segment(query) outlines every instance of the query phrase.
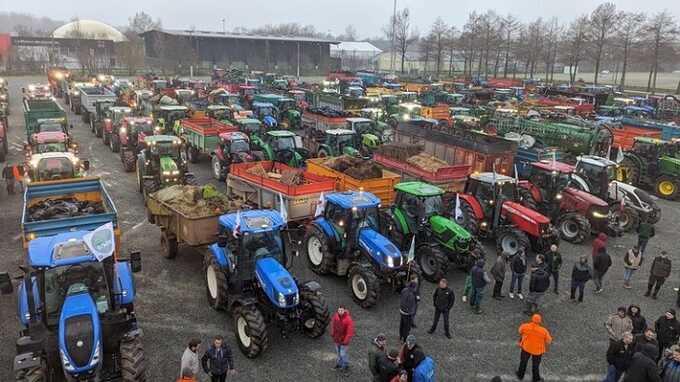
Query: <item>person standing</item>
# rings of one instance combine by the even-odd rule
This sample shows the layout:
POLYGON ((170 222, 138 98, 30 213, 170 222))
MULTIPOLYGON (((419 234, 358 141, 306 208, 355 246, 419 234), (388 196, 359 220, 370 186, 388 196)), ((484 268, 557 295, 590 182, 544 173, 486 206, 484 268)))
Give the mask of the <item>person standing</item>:
POLYGON ((614 342, 610 342, 606 357, 608 364, 607 374, 603 382, 618 382, 623 374, 630 365, 634 351, 633 352, 634 346, 633 342, 634 338, 632 333, 628 332, 623 334, 622 340, 614 342))
POLYGON ((399 331, 400 341, 403 343, 410 333, 412 326, 412 321, 414 314, 415 316, 417 301, 416 282, 412 280, 407 287, 403 288, 400 295, 400 322, 399 331))
POLYGON ((654 225, 649 222, 647 218, 643 218, 638 226, 637 230, 638 236, 638 242, 637 246, 640 250, 641 255, 644 256, 647 244, 650 239, 655 236, 655 230, 654 225))
POLYGON ((645 293, 645 297, 649 297, 653 290, 652 298, 656 300, 659 290, 671 273, 671 259, 667 255, 666 251, 662 250, 659 256, 655 257, 652 263, 649 278, 647 292, 645 293))
POLYGON ((579 261, 575 263, 572 270, 571 281, 571 287, 570 300, 573 302, 583 302, 583 297, 584 293, 585 285, 592 277, 592 270, 589 264, 585 255, 580 256, 579 261), (575 299, 575 293, 578 288, 579 293, 578 300, 575 299))
POLYGON ((520 300, 524 299, 522 292, 522 286, 523 280, 527 270, 527 261, 526 257, 525 252, 520 250, 513 258, 511 262, 511 268, 512 274, 511 279, 510 290, 508 294, 509 298, 513 299, 515 295, 514 292, 517 291, 517 295, 520 300))
POLYGON ((546 264, 547 264, 549 273, 552 278, 553 282, 553 292, 558 295, 559 272, 562 265, 562 258, 561 254, 558 250, 558 246, 556 244, 552 244, 549 251, 545 254, 546 264))
POLYGON ((490 271, 491 275, 494 280, 494 285, 492 298, 499 300, 505 297, 502 294, 502 287, 504 280, 506 269, 506 255, 501 252, 497 257, 495 262, 490 271))
POLYGON ((663 358, 660 364, 660 374, 662 382, 680 382, 680 345, 673 345, 670 349, 670 354, 663 358))
POLYGON ((659 372, 655 360, 656 350, 652 345, 646 344, 640 347, 640 351, 635 352, 631 359, 630 365, 626 371, 623 382, 660 382, 659 372))
POLYGON ((600 248, 599 252, 595 256, 593 260, 593 280, 595 284, 595 293, 600 293, 603 291, 602 286, 604 277, 608 270, 611 266, 612 262, 611 258, 607 252, 606 248, 600 248))
POLYGON ((193 339, 189 341, 189 342, 182 355, 181 360, 180 372, 183 373, 184 370, 190 370, 192 374, 191 377, 197 377, 200 369, 200 364, 198 355, 199 347, 200 349, 201 340, 197 339, 193 339))
POLYGON ((547 264, 544 263, 544 255, 536 255, 536 263, 531 272, 529 286, 529 292, 524 313, 530 316, 535 313, 537 313, 542 300, 546 292, 550 286, 550 276, 548 272, 547 264))
POLYGON ((380 381, 379 370, 379 361, 382 357, 386 355, 386 336, 383 334, 379 334, 372 342, 372 346, 368 353, 368 364, 369 370, 373 377, 373 381, 380 381))
POLYGON ((529 359, 531 358, 532 362, 532 382, 542 381, 540 374, 540 365, 543 355, 546 351, 548 346, 553 340, 549 332, 545 327, 541 326, 542 320, 540 314, 535 314, 531 317, 531 321, 520 325, 518 331, 521 338, 519 343, 521 350, 519 367, 516 373, 517 378, 521 381, 524 377, 529 359))
POLYGON ((594 241, 593 239, 592 248, 592 256, 594 261, 595 256, 599 253, 600 249, 605 248, 606 250, 608 243, 608 237, 606 233, 602 232, 601 233, 600 232, 594 241))
POLYGON ((425 355, 421 348, 417 343, 415 335, 409 335, 406 340, 402 348, 400 357, 402 366, 408 374, 408 382, 412 381, 413 377, 413 371, 424 358, 425 360, 425 355))
POLYGON ((623 333, 628 332, 632 332, 633 326, 631 318, 626 315, 626 307, 618 307, 616 314, 610 315, 604 324, 607 330, 609 338, 610 344, 613 342, 619 341, 623 338, 623 333))
POLYGON ((472 295, 470 300, 470 304, 475 314, 481 314, 481 302, 483 298, 484 290, 487 284, 491 281, 488 275, 484 269, 484 259, 480 259, 476 261, 476 265, 472 268, 471 273, 472 277, 471 281, 472 285, 472 295))
MULTIPOLYGON (((649 344, 653 346, 658 353, 658 343, 656 334, 653 328, 649 327, 645 329, 643 334, 636 335, 634 341, 634 353, 641 351, 643 345, 649 344)), ((654 360, 658 356, 654 355, 654 360)))
POLYGON ((349 312, 344 305, 341 304, 331 319, 330 334, 334 341, 336 353, 336 363, 333 369, 345 371, 349 368, 348 347, 354 334, 354 323, 349 312))
POLYGON ((633 248, 627 251, 624 257, 624 288, 629 289, 631 288, 630 281, 633 275, 640 267, 642 259, 642 254, 637 246, 634 246, 633 248))
POLYGON ((659 318, 655 323, 655 330, 657 335, 658 347, 659 352, 657 357, 663 355, 665 349, 666 349, 672 345, 677 343, 680 335, 680 323, 676 318, 676 311, 671 308, 666 311, 664 315, 659 318))
POLYGON ((440 317, 443 316, 445 336, 451 340, 449 321, 449 313, 455 302, 455 296, 453 291, 448 287, 448 283, 446 279, 442 278, 439 282, 438 288, 436 288, 433 297, 433 302, 435 310, 433 323, 431 327, 428 331, 429 334, 433 334, 437 327, 440 317))
POLYGON ((15 194, 15 180, 13 168, 14 166, 5 165, 3 169, 3 179, 5 180, 6 184, 6 188, 8 195, 12 195, 15 194))
POLYGON ((645 317, 641 315, 641 311, 639 305, 632 304, 628 307, 627 314, 630 318, 633 326, 632 333, 635 336, 639 334, 642 334, 647 327, 647 325, 645 317))
POLYGON ((176 382, 198 382, 192 370, 188 368, 181 370, 180 377, 176 382))
POLYGON ((210 376, 212 382, 225 382, 227 374, 231 375, 235 374, 234 364, 231 350, 224 340, 222 336, 219 335, 214 337, 213 343, 204 354, 201 360, 203 371, 210 376))
POLYGON ((399 363, 399 351, 392 349, 387 354, 383 354, 378 360, 377 368, 378 370, 378 381, 383 382, 390 382, 393 378, 399 374, 400 370, 398 363, 399 363))

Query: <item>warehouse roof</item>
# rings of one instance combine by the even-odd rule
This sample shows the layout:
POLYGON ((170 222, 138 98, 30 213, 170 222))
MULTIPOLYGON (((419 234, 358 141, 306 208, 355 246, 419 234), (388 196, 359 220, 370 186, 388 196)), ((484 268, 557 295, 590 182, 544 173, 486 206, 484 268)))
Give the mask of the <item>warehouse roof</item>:
POLYGON ((372 44, 372 43, 364 41, 358 42, 347 42, 343 41, 338 44, 331 47, 331 51, 342 51, 353 52, 351 51, 360 52, 364 52, 376 54, 379 54, 383 51, 372 44))
POLYGON ((207 38, 239 39, 248 40, 269 40, 295 42, 313 42, 334 44, 338 44, 340 42, 331 40, 318 38, 306 37, 281 36, 269 35, 261 35, 241 33, 228 33, 213 31, 187 30, 161 29, 155 29, 139 34, 142 36, 152 32, 158 32, 176 36, 196 37, 207 38))

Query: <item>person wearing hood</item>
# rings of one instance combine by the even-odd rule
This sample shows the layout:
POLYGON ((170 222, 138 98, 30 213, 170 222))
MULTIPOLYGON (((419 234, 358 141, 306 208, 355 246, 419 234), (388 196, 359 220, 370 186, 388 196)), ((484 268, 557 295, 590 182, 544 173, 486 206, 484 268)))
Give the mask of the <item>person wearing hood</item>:
POLYGON ((331 320, 330 327, 330 335, 332 338, 335 345, 336 355, 336 363, 333 369, 346 371, 349 367, 348 348, 351 340, 354 335, 354 323, 349 312, 344 305, 340 305, 331 320))
POLYGON ((659 318, 655 323, 655 329, 659 346, 659 357, 663 354, 665 349, 666 349, 672 345, 677 343, 680 335, 680 323, 676 318, 676 311, 671 308, 666 311, 664 315, 659 318))
POLYGON ((618 382, 623 374, 628 368, 630 365, 632 357, 634 353, 634 337, 632 333, 627 332, 623 335, 622 340, 610 343, 606 356, 607 361, 609 365, 607 371, 606 379, 602 382, 618 382))
MULTIPOLYGON (((643 345, 649 344, 653 346, 658 351, 658 343, 656 334, 653 328, 647 327, 643 334, 639 334, 635 336, 634 343, 634 353, 640 351, 641 351, 643 345)), ((654 359, 658 358, 655 354, 654 359)))
POLYGON ((601 248, 605 248, 606 249, 608 242, 608 237, 606 233, 602 232, 601 233, 600 232, 594 241, 593 239, 592 248, 592 254, 593 260, 595 257, 599 252, 601 248))
POLYGON ((403 288, 400 295, 400 306, 399 310, 400 314, 400 320, 399 333, 400 339, 403 343, 408 336, 413 325, 413 318, 416 312, 417 302, 417 281, 412 280, 407 287, 403 288))
POLYGON ((372 345, 368 353, 368 364, 369 370, 373 377, 373 381, 376 382, 380 381, 379 368, 379 361, 386 353, 386 337, 384 334, 380 334, 374 338, 372 342, 372 345))
POLYGON ((491 275, 494 280, 494 285, 492 298, 499 300, 505 297, 502 294, 502 287, 504 280, 506 269, 507 258, 505 254, 501 252, 497 257, 495 262, 490 271, 491 275))
POLYGON ((670 354, 664 357, 660 364, 660 375, 663 382, 680 382, 680 345, 673 345, 670 349, 670 354))
POLYGON ((622 339, 624 332, 632 332, 633 326, 631 318, 627 316, 625 307, 621 306, 617 310, 616 314, 610 315, 604 324, 607 330, 609 338, 610 344, 613 342, 619 341, 622 339))
POLYGON ((583 302, 583 296, 586 283, 592 278, 592 270, 589 264, 585 255, 579 257, 579 261, 575 263, 572 270, 571 281, 571 288, 570 299, 572 302, 576 302, 575 295, 577 288, 579 292, 578 303, 583 302))
POLYGON ((640 267, 642 260, 642 254, 640 250, 636 245, 633 248, 627 251, 624 257, 624 284, 624 288, 629 289, 631 288, 630 281, 633 275, 640 267))
POLYGON ((550 286, 550 276, 547 265, 545 263, 544 256, 540 254, 536 256, 536 263, 531 269, 532 271, 530 276, 529 289, 529 294, 526 301, 526 308, 524 313, 530 316, 535 313, 537 313, 540 305, 546 292, 550 286))
POLYGON ((661 382, 658 369, 655 361, 656 349, 650 344, 641 345, 640 351, 637 352, 632 356, 630 364, 624 376, 623 382, 661 382))
POLYGON ((540 375, 540 365, 543 355, 546 351, 548 346, 553 340, 548 330, 541 325, 542 321, 542 317, 538 314, 534 314, 529 322, 520 325, 518 330, 520 337, 519 345, 521 349, 520 362, 516 375, 519 380, 523 380, 530 357, 532 361, 532 378, 533 382, 543 381, 540 375))
POLYGON ((611 258, 607 252, 606 248, 600 248, 598 252, 593 259, 593 280, 595 284, 595 293, 600 293, 603 291, 602 286, 604 277, 607 272, 611 266, 612 262, 611 258))
POLYGON ((491 280, 487 274, 484 269, 484 264, 485 264, 483 259, 479 259, 474 266, 471 271, 472 295, 471 294, 470 304, 475 314, 480 314, 482 313, 480 305, 483 298, 484 289, 491 280))
POLYGON ((647 291, 644 296, 649 297, 653 288, 654 290, 652 297, 655 300, 661 287, 670 274, 672 265, 671 260, 667 255, 667 252, 662 250, 659 256, 655 257, 652 263, 650 273, 647 291))
POLYGON ((647 326, 645 317, 641 315, 641 311, 639 305, 632 304, 628 307, 627 314, 631 320, 633 325, 632 334, 635 336, 643 333, 647 326))
POLYGON ((511 272, 512 270, 510 289, 508 295, 513 300, 515 291, 517 291, 517 295, 520 300, 524 299, 522 292, 522 286, 524 277, 527 271, 527 261, 525 252, 521 250, 512 258, 511 265, 511 272))

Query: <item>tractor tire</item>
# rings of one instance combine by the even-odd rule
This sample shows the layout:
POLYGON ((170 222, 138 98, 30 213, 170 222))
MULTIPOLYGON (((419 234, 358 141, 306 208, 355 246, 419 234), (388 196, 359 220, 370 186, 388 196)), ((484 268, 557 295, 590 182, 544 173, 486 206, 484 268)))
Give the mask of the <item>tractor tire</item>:
POLYGON ((330 321, 330 317, 327 304, 321 295, 305 289, 301 289, 300 294, 300 300, 301 304, 309 303, 309 315, 301 314, 307 319, 300 324, 304 335, 310 338, 317 338, 323 335, 330 321))
POLYGON ((636 189, 634 192, 640 200, 642 202, 647 204, 651 210, 651 211, 645 213, 641 218, 645 217, 650 224, 655 224, 659 222, 661 218, 661 210, 656 202, 656 198, 653 198, 650 194, 645 191, 641 189, 636 189))
POLYGON ((676 178, 671 177, 667 176, 661 176, 656 180, 655 185, 655 192, 658 197, 668 200, 673 200, 677 198, 679 194, 680 190, 680 181, 676 178))
POLYGON ((523 206, 531 209, 535 211, 539 211, 537 209, 537 203, 535 199, 529 190, 525 188, 521 187, 518 186, 517 189, 519 197, 519 201, 523 206))
POLYGON ((633 160, 628 157, 624 157, 623 161, 619 165, 617 169, 617 175, 616 173, 617 180, 633 185, 637 186, 639 183, 640 172, 639 169, 633 160))
POLYGON ((479 231, 479 222, 476 217, 474 211, 468 202, 461 200, 460 203, 460 208, 462 212, 462 218, 456 220, 454 216, 454 221, 460 225, 468 231, 471 235, 476 236, 479 231))
POLYGON ((209 306, 216 310, 227 310, 228 304, 227 275, 209 251, 205 253, 204 260, 204 272, 206 279, 206 294, 209 306))
POLYGON ((130 172, 135 171, 137 158, 135 158, 134 153, 131 151, 126 151, 121 155, 124 169, 125 172, 130 172))
POLYGON ((103 144, 106 146, 110 146, 111 136, 111 134, 109 133, 103 133, 103 144))
POLYGON ((15 377, 15 382, 47 382, 48 380, 44 369, 41 365, 40 367, 36 366, 31 368, 21 370, 16 372, 15 377))
POLYGON ((525 233, 516 228, 509 227, 500 229, 496 236, 497 250, 500 253, 504 253, 509 257, 511 257, 518 253, 520 250, 526 253, 530 245, 530 241, 525 233))
POLYGON ((234 330, 237 342, 240 349, 245 356, 249 358, 254 358, 269 348, 269 338, 266 323, 264 317, 258 308, 254 306, 242 306, 234 310, 233 314, 234 322, 234 330))
POLYGON ((351 291, 353 300, 360 306, 365 309, 370 308, 376 304, 379 298, 381 286, 379 278, 370 267, 364 267, 360 265, 353 265, 348 272, 348 284, 351 291))
POLYGON ((625 232, 631 232, 636 230, 639 224, 640 220, 640 216, 638 211, 628 206, 624 206, 623 210, 621 210, 620 206, 617 204, 610 208, 611 215, 618 223, 620 229, 625 232))
POLYGON ((195 148, 191 146, 190 146, 186 148, 187 152, 187 157, 190 162, 196 164, 194 163, 198 163, 200 160, 200 152, 195 148))
POLYGON ((335 257, 333 253, 331 253, 331 248, 328 237, 324 233, 321 228, 315 225, 311 225, 308 229, 303 239, 303 251, 305 252, 310 268, 316 273, 322 275, 330 273, 335 264, 335 257))
POLYGON ((109 142, 109 146, 112 152, 114 153, 118 153, 120 150, 120 141, 118 136, 116 135, 112 135, 110 138, 109 142))
POLYGON ((436 283, 446 275, 448 268, 449 262, 448 258, 440 248, 436 245, 425 244, 417 247, 415 251, 416 261, 420 269, 422 277, 431 282, 436 283))
POLYGON ((154 180, 150 179, 147 179, 143 180, 143 194, 145 198, 150 194, 154 193, 160 189, 160 185, 154 180))
POLYGON ((183 184, 188 185, 193 185, 195 186, 200 185, 193 174, 185 174, 184 177, 183 184))
POLYGON ((146 372, 147 364, 143 347, 140 338, 137 337, 129 341, 121 341, 120 346, 121 368, 122 381, 127 382, 143 382, 147 380, 145 374, 146 372))
POLYGON ((579 213, 574 212, 570 212, 565 214, 561 214, 556 221, 556 225, 559 231, 560 238, 573 244, 579 244, 585 241, 586 238, 590 237, 592 228, 589 220, 579 213))
POLYGON ((161 232, 160 243, 160 248, 161 254, 164 258, 169 259, 173 259, 176 257, 178 250, 178 245, 176 237, 173 236, 167 233, 167 230, 163 229, 161 232))
POLYGON ((221 182, 225 181, 226 177, 225 177, 222 169, 222 165, 220 159, 215 155, 213 155, 211 159, 211 164, 213 176, 213 178, 221 182))
POLYGON ((329 156, 325 149, 322 149, 318 151, 317 156, 319 158, 324 158, 329 156))

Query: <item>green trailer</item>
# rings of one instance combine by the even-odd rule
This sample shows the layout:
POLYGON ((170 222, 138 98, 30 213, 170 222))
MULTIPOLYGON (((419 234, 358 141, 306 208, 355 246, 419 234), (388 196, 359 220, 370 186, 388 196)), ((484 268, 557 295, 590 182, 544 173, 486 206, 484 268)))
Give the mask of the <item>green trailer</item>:
POLYGON ((193 118, 181 120, 181 131, 180 136, 183 140, 185 145, 187 157, 191 163, 195 163, 199 162, 202 155, 210 156, 215 150, 219 144, 220 140, 219 135, 222 133, 239 131, 236 127, 221 122, 211 118, 202 117, 200 118, 193 118))
POLYGON ((41 125, 59 125, 64 133, 68 134, 68 121, 66 113, 57 102, 52 99, 24 99, 24 115, 27 137, 29 137, 33 134, 41 131, 41 125))

